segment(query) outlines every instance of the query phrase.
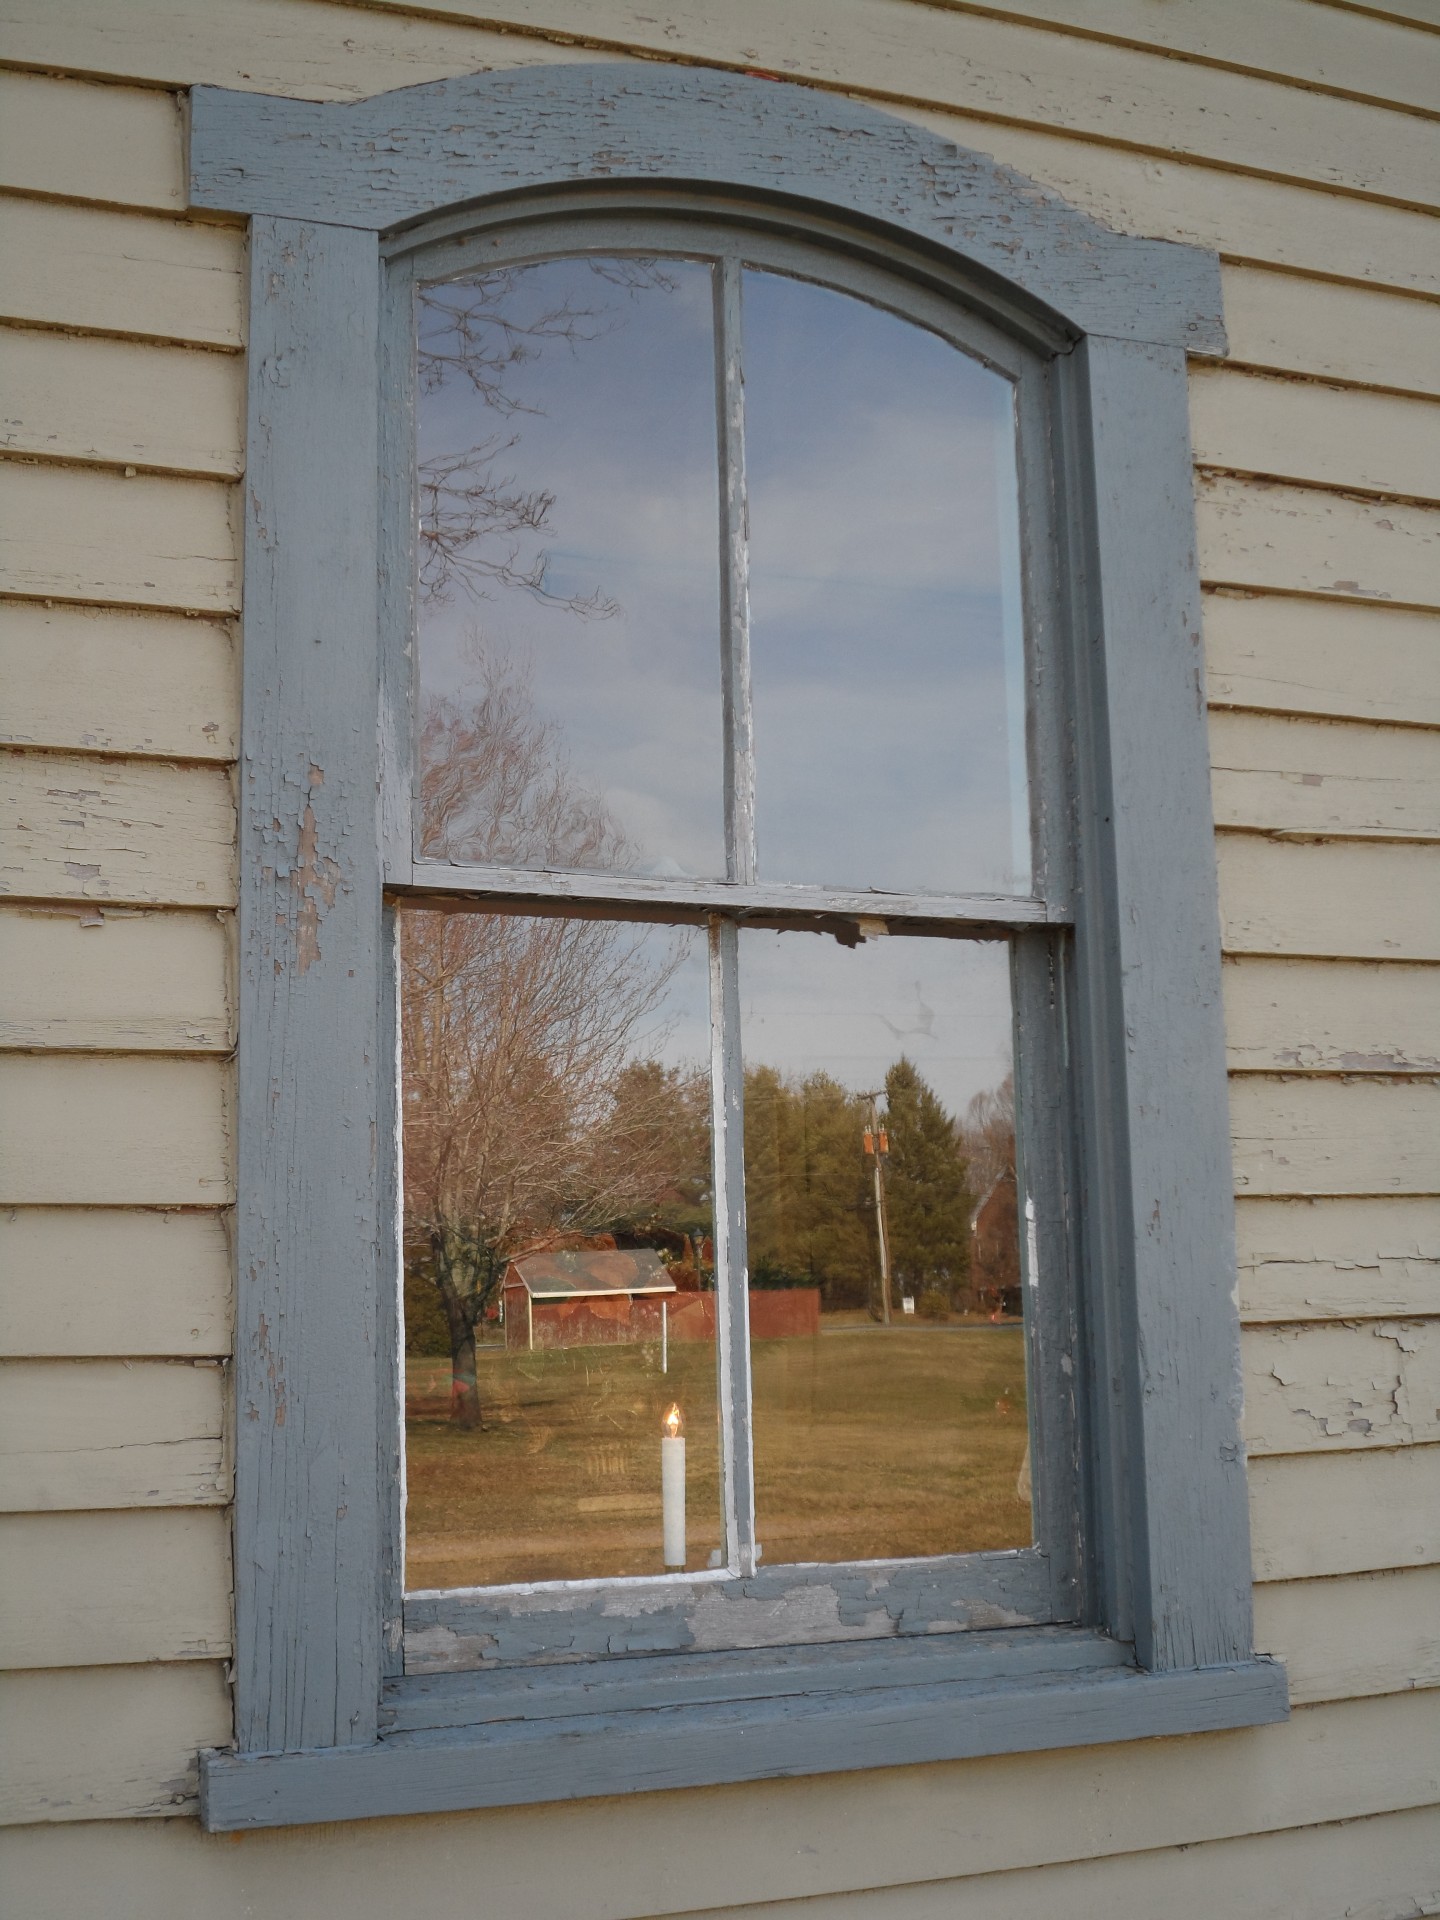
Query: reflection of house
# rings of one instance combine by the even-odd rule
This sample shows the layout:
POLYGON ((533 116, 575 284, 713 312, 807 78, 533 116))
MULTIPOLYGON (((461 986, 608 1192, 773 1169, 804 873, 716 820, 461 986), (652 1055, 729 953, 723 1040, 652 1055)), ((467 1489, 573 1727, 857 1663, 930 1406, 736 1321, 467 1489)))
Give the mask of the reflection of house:
POLYGON ((631 1339, 659 1332, 661 1302, 676 1293, 676 1283, 654 1249, 538 1251, 516 1257, 507 1267, 502 1292, 507 1347, 561 1346, 631 1339))

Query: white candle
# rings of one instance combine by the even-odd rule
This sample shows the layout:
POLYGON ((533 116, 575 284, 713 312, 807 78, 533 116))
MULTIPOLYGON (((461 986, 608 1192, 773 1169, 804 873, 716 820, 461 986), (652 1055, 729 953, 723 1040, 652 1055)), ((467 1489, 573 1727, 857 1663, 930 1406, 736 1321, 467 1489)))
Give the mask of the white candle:
POLYGON ((663 1562, 666 1570, 683 1570, 686 1563, 685 1443, 682 1419, 678 1405, 672 1405, 662 1424, 662 1484, 663 1562))

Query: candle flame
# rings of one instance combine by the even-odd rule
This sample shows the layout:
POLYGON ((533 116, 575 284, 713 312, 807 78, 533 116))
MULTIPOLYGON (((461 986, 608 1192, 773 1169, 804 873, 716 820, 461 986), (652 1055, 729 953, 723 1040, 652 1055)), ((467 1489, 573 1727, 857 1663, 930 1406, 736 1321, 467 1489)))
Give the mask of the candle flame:
POLYGON ((663 1430, 668 1438, 677 1438, 683 1430, 683 1421, 678 1404, 672 1404, 663 1421, 663 1430))

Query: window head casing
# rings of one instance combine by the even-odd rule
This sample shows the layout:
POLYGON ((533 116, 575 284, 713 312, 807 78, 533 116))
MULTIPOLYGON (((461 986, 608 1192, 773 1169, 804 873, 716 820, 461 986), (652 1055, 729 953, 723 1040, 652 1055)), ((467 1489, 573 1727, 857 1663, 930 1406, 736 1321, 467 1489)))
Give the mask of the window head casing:
MULTIPOLYGON (((805 90, 714 72, 603 66, 479 76, 338 107, 197 89, 191 107, 192 203, 252 215, 242 851, 237 1384, 237 1751, 206 1758, 205 1817, 216 1828, 454 1807, 1085 1742, 1252 1722, 1284 1713, 1284 1672, 1252 1657, 1218 952, 1185 387, 1185 351, 1223 352, 1214 257, 1110 232, 986 159, 890 118, 805 90), (1069 877, 1046 873, 1029 924, 1074 920, 1073 961, 1061 1038, 1074 1091, 1083 1364, 1076 1379, 1084 1533, 1082 1625, 930 1638, 900 1670, 895 1642, 822 1654, 810 1701, 783 1653, 702 1671, 683 1654, 596 1668, 585 1701, 557 1668, 523 1706, 489 1674, 419 1683, 401 1677, 392 966, 383 902, 434 884, 416 865, 402 778, 410 673, 393 642, 415 555, 382 528, 411 527, 396 334, 384 321, 390 257, 482 226, 527 194, 547 218, 576 218, 602 190, 612 212, 734 217, 899 273, 927 296, 969 303, 1047 362, 1055 487, 1055 630, 1039 637, 1065 770, 1033 754, 1038 808, 1074 818, 1069 877)), ((777 912, 761 881, 739 880, 705 910, 777 912)), ((886 916, 921 930, 925 906, 886 901, 886 916)))

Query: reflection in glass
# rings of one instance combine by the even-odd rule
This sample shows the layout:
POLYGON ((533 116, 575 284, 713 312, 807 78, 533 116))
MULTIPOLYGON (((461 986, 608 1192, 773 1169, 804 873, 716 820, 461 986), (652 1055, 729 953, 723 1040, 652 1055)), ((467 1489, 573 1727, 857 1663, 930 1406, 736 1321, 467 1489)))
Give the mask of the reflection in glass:
POLYGON ((663 1572, 662 1445, 666 1412, 678 1404, 684 1420, 687 1564, 704 1567, 720 1540, 708 1058, 708 974, 703 933, 585 920, 407 910, 402 913, 402 1046, 407 1484, 406 1583, 410 1589, 663 1572))
POLYGON ((723 876, 715 387, 711 267, 695 260, 584 257, 506 268, 420 288, 417 317, 418 617, 421 698, 422 848, 428 857, 487 864, 723 876))
POLYGON ((759 872, 764 879, 907 890, 1027 892, 1031 883, 1024 762, 1022 641, 1014 406, 1010 383, 931 333, 854 298, 783 276, 748 270, 743 281, 747 459, 751 540, 752 661, 759 872))
POLYGON ((916 1556, 1029 1545, 1031 1538, 1025 1342, 1021 1313, 1008 952, 1004 946, 885 937, 850 951, 807 935, 741 930, 740 955, 757 1526, 766 1564, 916 1556))

